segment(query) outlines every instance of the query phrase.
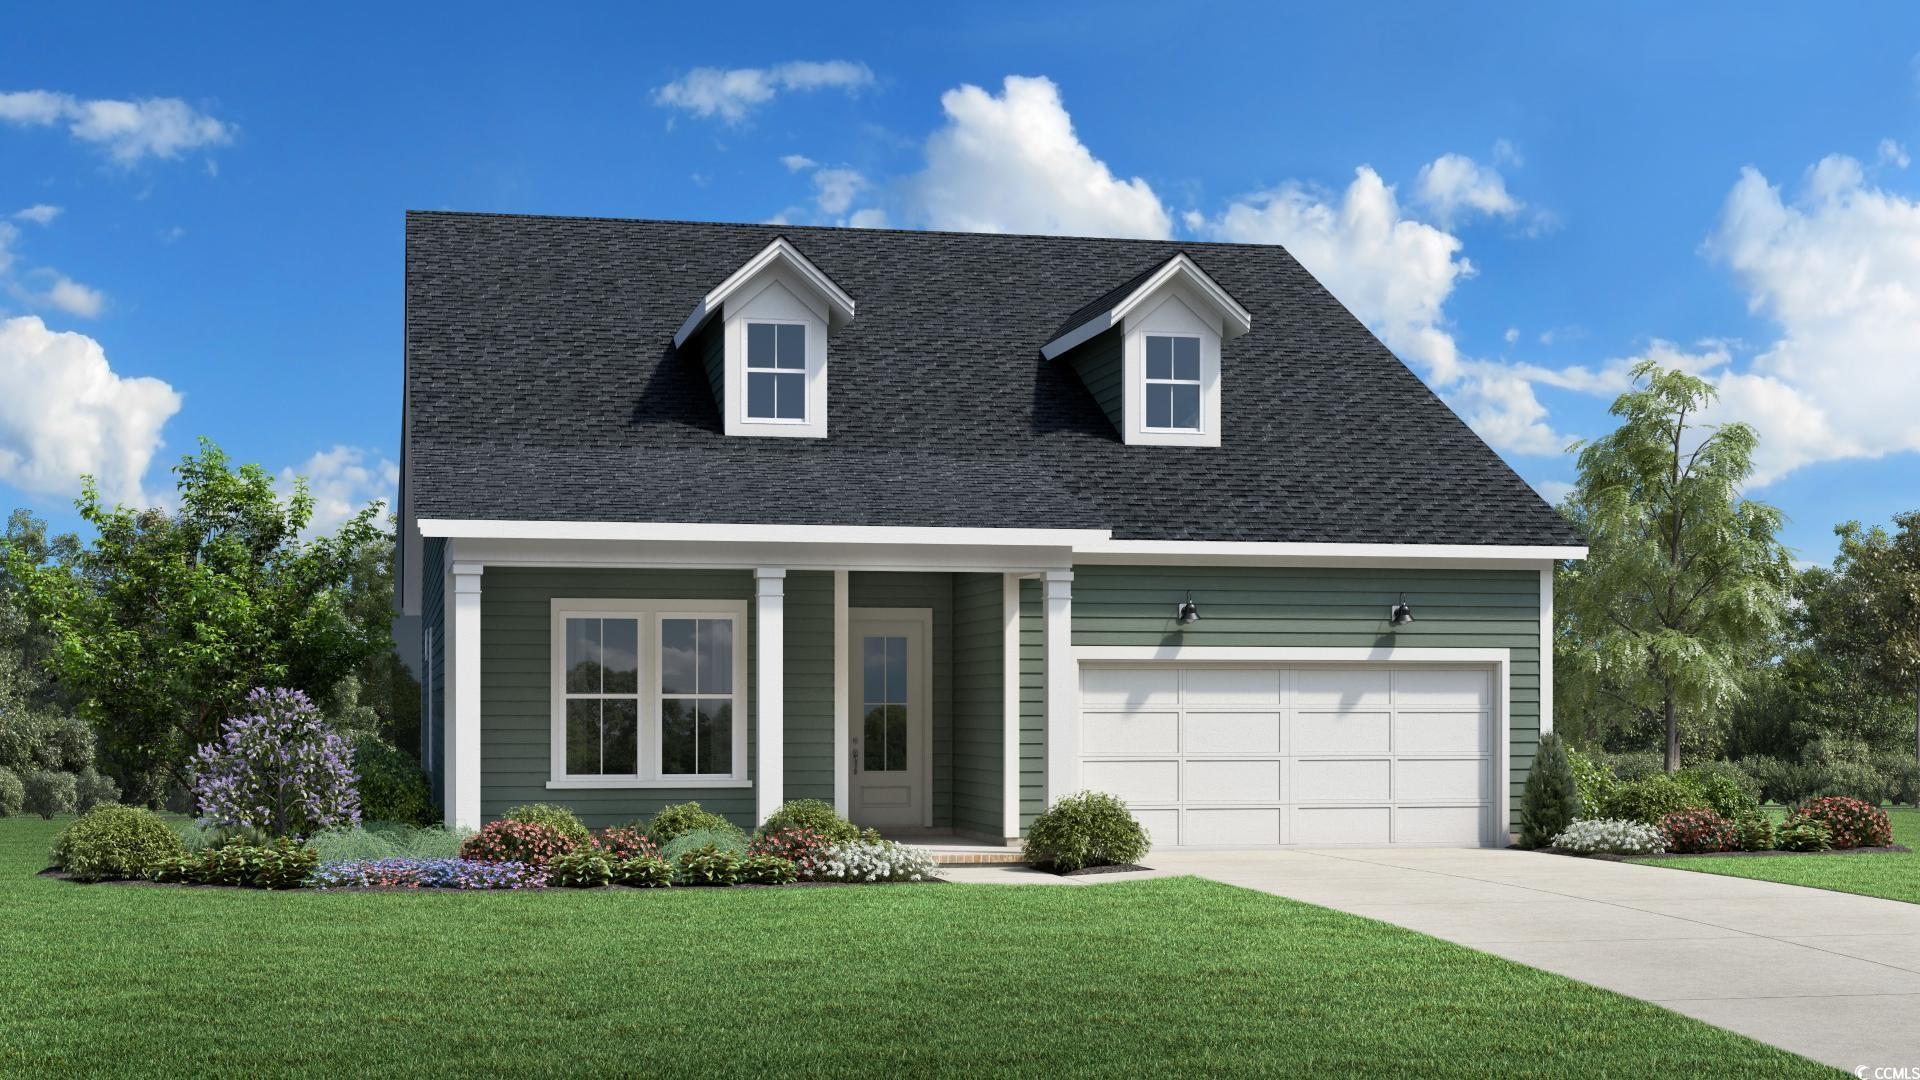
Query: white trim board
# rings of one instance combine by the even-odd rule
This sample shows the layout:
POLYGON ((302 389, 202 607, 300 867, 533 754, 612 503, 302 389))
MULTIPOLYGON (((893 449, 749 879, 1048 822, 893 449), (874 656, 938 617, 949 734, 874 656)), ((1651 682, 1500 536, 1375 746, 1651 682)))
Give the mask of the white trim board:
POLYGON ((676 332, 673 342, 676 348, 683 346, 715 312, 719 311, 729 297, 760 274, 776 265, 783 265, 794 273, 827 304, 833 330, 853 319, 856 311, 855 301, 793 246, 783 235, 775 239, 705 295, 676 332))

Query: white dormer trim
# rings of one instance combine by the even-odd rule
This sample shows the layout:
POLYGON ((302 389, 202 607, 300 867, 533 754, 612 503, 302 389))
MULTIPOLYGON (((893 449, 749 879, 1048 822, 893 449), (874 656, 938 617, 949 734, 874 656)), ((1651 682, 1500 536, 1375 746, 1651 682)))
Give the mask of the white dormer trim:
POLYGON ((1121 323, 1123 334, 1124 441, 1130 445, 1219 447, 1221 443, 1221 334, 1217 320, 1207 317, 1203 300, 1181 282, 1163 289, 1153 303, 1134 308, 1121 323), (1146 386, 1146 340, 1150 335, 1199 339, 1200 423, 1197 430, 1161 429, 1147 427, 1146 386))
POLYGON ((828 313, 829 329, 837 330, 854 319, 856 302, 783 237, 776 237, 771 243, 705 295, 674 335, 675 348, 683 346, 725 303, 769 269, 778 266, 790 272, 802 282, 807 290, 816 294, 828 313))
POLYGON ((1207 316, 1218 322, 1220 340, 1231 340, 1251 330, 1251 314, 1184 253, 1178 253, 1111 308, 1045 344, 1041 349, 1043 357, 1052 360, 1125 320, 1142 309, 1157 306, 1149 303, 1157 294, 1181 285, 1191 292, 1207 316))

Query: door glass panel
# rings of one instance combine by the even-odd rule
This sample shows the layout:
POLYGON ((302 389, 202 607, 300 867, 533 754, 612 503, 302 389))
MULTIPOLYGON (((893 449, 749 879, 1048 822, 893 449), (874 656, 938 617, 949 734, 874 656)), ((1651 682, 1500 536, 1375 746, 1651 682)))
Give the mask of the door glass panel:
POLYGON ((907 711, 910 700, 907 670, 907 639, 903 636, 868 635, 862 641, 863 675, 863 729, 862 768, 868 771, 903 771, 907 769, 909 742, 907 730, 907 711))

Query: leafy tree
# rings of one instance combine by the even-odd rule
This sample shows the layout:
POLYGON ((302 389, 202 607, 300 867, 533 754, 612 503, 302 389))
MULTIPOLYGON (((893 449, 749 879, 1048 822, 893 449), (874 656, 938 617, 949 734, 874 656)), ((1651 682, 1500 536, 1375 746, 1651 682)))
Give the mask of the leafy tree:
MULTIPOLYGON (((340 730, 371 730, 384 742, 419 759, 421 688, 390 644, 373 651, 355 670, 351 686, 345 683, 335 687, 320 704, 328 719, 340 730)), ((357 549, 346 588, 346 612, 369 640, 390 641, 394 612, 394 561, 397 520, 389 514, 385 530, 375 530, 371 540, 357 549)))
POLYGON ((77 503, 81 516, 97 534, 91 543, 62 552, 8 541, 5 557, 9 578, 52 640, 49 661, 64 690, 99 735, 105 763, 135 798, 153 801, 161 795, 151 783, 157 772, 185 787, 189 754, 213 738, 226 720, 243 712, 250 689, 276 685, 323 695, 387 644, 384 624, 378 636, 350 615, 348 589, 359 561, 377 536, 372 506, 348 521, 333 535, 302 541, 314 504, 302 481, 284 502, 277 496, 271 476, 255 464, 234 469, 216 445, 205 439, 177 467, 178 510, 107 507, 89 478, 77 503))
POLYGON ((1561 567, 1557 580, 1556 666, 1573 676, 1556 688, 1556 712, 1580 717, 1596 703, 1600 717, 1615 723, 1655 719, 1664 732, 1666 769, 1680 768, 1683 729, 1697 728, 1741 697, 1742 673, 1758 664, 1786 614, 1791 570, 1786 551, 1775 537, 1783 518, 1776 508, 1741 497, 1758 437, 1740 422, 1703 427, 1698 416, 1717 394, 1705 380, 1647 361, 1633 368, 1634 386, 1616 400, 1610 410, 1622 423, 1607 436, 1579 448, 1579 481, 1564 510, 1589 541, 1587 561, 1561 567))
POLYGON ((1915 753, 1920 761, 1920 510, 1894 515, 1895 532, 1850 522, 1836 528, 1841 544, 1832 574, 1833 584, 1826 597, 1828 607, 1814 619, 1815 638, 1831 653, 1854 660, 1887 694, 1914 695, 1915 753))

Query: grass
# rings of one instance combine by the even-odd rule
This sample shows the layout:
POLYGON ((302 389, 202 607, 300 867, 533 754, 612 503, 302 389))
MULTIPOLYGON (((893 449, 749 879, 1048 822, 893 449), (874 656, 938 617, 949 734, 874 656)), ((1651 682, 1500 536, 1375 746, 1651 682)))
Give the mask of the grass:
POLYGON ((1920 903, 1920 809, 1908 807, 1887 808, 1896 843, 1915 849, 1915 853, 1901 854, 1767 856, 1752 858, 1650 858, 1636 861, 1652 865, 1770 881, 1920 903))
POLYGON ((1177 1073, 1436 1076, 1832 1075, 1810 1062, 1653 1006, 1407 931, 1255 892, 1190 878, 1087 887, 914 885, 843 888, 552 892, 544 894, 277 893, 76 883, 35 877, 58 823, 0 818, 0 1072, 119 1074, 613 1073, 687 1076, 778 1072, 817 1075, 975 1074, 1098 1075, 1177 1073))

